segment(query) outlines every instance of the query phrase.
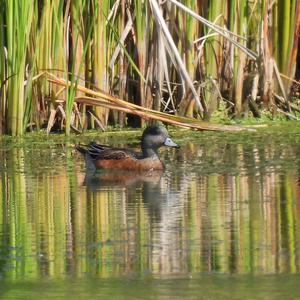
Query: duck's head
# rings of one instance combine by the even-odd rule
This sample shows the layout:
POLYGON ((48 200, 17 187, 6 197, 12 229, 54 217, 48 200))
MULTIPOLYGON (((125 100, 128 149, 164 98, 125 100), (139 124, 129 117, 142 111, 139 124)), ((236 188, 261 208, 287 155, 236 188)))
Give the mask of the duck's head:
POLYGON ((152 155, 157 153, 157 149, 161 147, 161 146, 165 146, 179 148, 179 144, 178 146, 169 136, 167 131, 165 127, 156 125, 154 126, 150 126, 145 129, 142 135, 141 142, 141 146, 143 153, 144 157, 148 157, 152 155))

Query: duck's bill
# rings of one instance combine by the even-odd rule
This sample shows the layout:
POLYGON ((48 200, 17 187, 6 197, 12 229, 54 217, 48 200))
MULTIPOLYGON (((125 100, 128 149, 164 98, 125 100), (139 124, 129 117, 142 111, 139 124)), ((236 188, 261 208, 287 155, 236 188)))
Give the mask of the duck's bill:
POLYGON ((165 142, 164 143, 165 146, 171 147, 180 148, 180 146, 174 142, 173 142, 171 138, 166 138, 165 142))

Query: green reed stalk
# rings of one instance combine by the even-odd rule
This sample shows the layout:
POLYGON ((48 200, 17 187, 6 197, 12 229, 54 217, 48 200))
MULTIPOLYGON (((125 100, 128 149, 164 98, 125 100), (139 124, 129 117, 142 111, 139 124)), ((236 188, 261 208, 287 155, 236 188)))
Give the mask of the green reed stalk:
MULTIPOLYGON (((36 58, 38 51, 36 43, 37 37, 38 15, 37 11, 38 11, 37 3, 35 3, 32 23, 27 52, 28 57, 30 57, 30 68, 29 66, 30 71, 29 75, 27 79, 27 82, 25 94, 25 99, 24 116, 23 121, 24 131, 26 131, 27 125, 30 121, 31 125, 36 124, 36 127, 39 131, 40 127, 37 118, 34 122, 32 119, 32 110, 33 94, 32 77, 36 74, 35 65, 36 58)), ((39 114, 35 114, 36 117, 39 114)))
MULTIPOLYGON (((219 78, 220 53, 221 49, 220 44, 220 37, 216 36, 214 37, 209 38, 206 44, 206 58, 205 56, 206 62, 206 66, 207 76, 210 77, 215 78, 219 78)), ((218 25, 221 22, 216 18, 220 18, 220 16, 224 15, 225 11, 224 1, 221 5, 219 0, 211 0, 210 2, 209 0, 208 19, 212 22, 216 22, 216 20, 218 25)))
MULTIPOLYGON (((93 0, 93 6, 92 4, 93 14, 97 16, 94 19, 93 25, 92 40, 93 40, 91 57, 92 83, 101 89, 107 92, 109 88, 108 65, 108 60, 111 54, 111 48, 109 47, 110 39, 109 32, 106 25, 107 16, 108 16, 112 1, 108 0, 101 1, 97 0, 93 0)), ((108 110, 97 106, 96 111, 103 124, 107 125, 108 115, 108 110)))
POLYGON ((77 85, 79 81, 79 78, 84 76, 83 68, 82 67, 85 62, 83 57, 85 57, 83 47, 84 49, 84 42, 86 31, 84 20, 84 16, 85 0, 76 0, 71 2, 71 16, 72 36, 71 34, 72 46, 69 61, 71 76, 70 80, 72 85, 67 89, 66 107, 65 108, 66 116, 66 120, 65 129, 66 135, 70 135, 71 125, 71 119, 73 110, 74 100, 76 93, 77 85))
POLYGON ((272 49, 271 48, 274 57, 276 61, 278 64, 279 66, 279 56, 280 50, 279 52, 280 47, 279 42, 279 23, 278 19, 279 17, 278 6, 278 2, 275 2, 273 6, 272 15, 272 24, 273 22, 272 31, 272 39, 270 40, 272 49))
MULTIPOLYGON (((272 34, 272 51, 280 71, 285 75, 289 77, 293 78, 295 74, 298 48, 298 43, 300 27, 300 5, 299 1, 291 0, 285 1, 276 1, 273 6, 272 15, 273 13, 272 34)), ((285 89, 288 94, 291 82, 292 81, 284 80, 285 89)))
POLYGON ((8 69, 7 76, 12 76, 9 80, 7 88, 8 90, 7 99, 8 115, 6 124, 8 133, 15 135, 19 135, 23 133, 23 123, 25 99, 24 94, 24 86, 26 59, 26 53, 33 14, 33 9, 34 5, 32 1, 20 0, 5 0, 6 31, 8 60, 8 69))
MULTIPOLYGON (((222 55, 222 48, 223 38, 218 35, 213 37, 208 38, 205 45, 205 64, 206 76, 209 80, 209 82, 204 93, 206 102, 209 110, 205 112, 205 118, 209 119, 211 114, 217 107, 217 98, 216 87, 218 88, 221 79, 220 75, 221 67, 224 58, 222 55), (215 80, 215 84, 212 83, 212 80, 215 80)), ((209 3, 208 14, 208 18, 210 21, 222 26, 223 21, 222 16, 226 15, 225 6, 225 2, 223 1, 221 2, 217 0, 210 0, 209 3)), ((212 31, 206 31, 205 34, 212 34, 212 31)))
MULTIPOLYGON (((289 9, 290 15, 289 24, 289 36, 284 38, 286 39, 285 44, 287 44, 287 50, 284 51, 287 53, 286 64, 285 68, 283 71, 289 78, 294 78, 296 69, 297 61, 298 44, 300 28, 300 5, 299 1, 291 0, 289 9)), ((287 81, 285 88, 288 93, 291 85, 291 81, 287 81)))
MULTIPOLYGON (((73 42, 73 54, 71 60, 71 86, 67 89, 66 108, 66 130, 65 128, 66 135, 70 135, 71 124, 71 120, 73 109, 74 101, 76 94, 77 86, 80 80, 82 70, 86 61, 85 59, 91 39, 93 29, 92 25, 86 28, 84 22, 84 12, 86 1, 84 0, 77 0, 71 3, 73 30, 72 40, 73 42)), ((95 14, 90 24, 93 24, 95 16, 98 16, 96 11, 95 14)))
MULTIPOLYGON (((197 37, 199 33, 198 26, 197 27, 198 22, 191 16, 190 15, 185 13, 186 24, 185 28, 187 28, 183 31, 187 34, 184 34, 185 39, 184 44, 185 42, 184 52, 187 70, 191 77, 192 79, 195 75, 195 63, 196 54, 194 50, 194 47, 193 42, 197 37)), ((198 6, 197 1, 190 0, 186 0, 186 5, 194 11, 200 13, 200 11, 198 11, 198 6)))
MULTIPOLYGON (((179 9, 178 12, 178 31, 180 32, 179 41, 179 45, 178 47, 182 53, 182 54, 186 67, 188 73, 191 78, 195 78, 198 66, 196 63, 197 59, 197 53, 196 49, 194 45, 194 41, 199 38, 200 28, 200 23, 194 18, 189 14, 179 9)), ((192 117, 195 109, 195 101, 191 101, 190 97, 185 96, 182 101, 181 109, 181 113, 186 115, 192 117)), ((201 5, 195 1, 191 0, 187 0, 185 5, 197 14, 201 14, 201 5)), ((186 90, 190 87, 186 86, 186 90)))
POLYGON ((37 41, 39 49, 38 53, 37 62, 37 68, 41 70, 49 69, 53 70, 54 74, 58 74, 61 78, 67 71, 66 50, 68 46, 65 40, 64 34, 66 34, 68 29, 66 28, 67 24, 64 23, 68 21, 64 19, 64 0, 53 0, 55 1, 45 2, 45 5, 43 9, 43 14, 41 20, 41 27, 39 31, 40 34, 37 41))
MULTIPOLYGON (((6 76, 5 67, 6 63, 5 50, 5 37, 4 30, 2 30, 3 27, 4 29, 5 19, 4 13, 0 13, 0 134, 4 134, 4 127, 3 129, 4 122, 6 119, 6 97, 4 85, 5 80, 6 76)), ((0 12, 4 12, 5 10, 5 5, 4 1, 0 1, 0 12)))
MULTIPOLYGON (((146 77, 148 56, 148 52, 147 45, 149 41, 150 36, 149 27, 150 26, 149 21, 149 12, 148 1, 142 1, 134 0, 135 16, 135 22, 134 22, 136 30, 136 44, 135 46, 138 52, 138 66, 141 73, 146 77)), ((151 103, 153 99, 146 99, 146 91, 147 85, 141 80, 139 80, 140 84, 140 91, 141 105, 145 107, 152 107, 153 103, 151 103)))
POLYGON ((288 76, 293 78, 294 77, 297 63, 298 43, 299 39, 300 27, 300 2, 295 0, 293 0, 291 4, 291 10, 290 27, 291 29, 289 39, 289 59, 288 63, 287 74, 288 76))
POLYGON ((74 100, 76 93, 76 89, 79 78, 83 75, 81 65, 82 67, 83 49, 84 31, 83 16, 83 12, 84 0, 74 0, 71 5, 71 18, 72 34, 71 36, 72 46, 70 58, 71 70, 70 68, 71 76, 71 86, 67 90, 66 105, 65 110, 66 116, 65 127, 65 131, 66 135, 70 135, 71 125, 71 116, 73 108, 74 100))
MULTIPOLYGON (((45 119, 49 114, 49 109, 56 109, 53 103, 38 102, 40 97, 44 98, 50 94, 57 92, 57 87, 46 85, 46 80, 42 79, 39 81, 38 85, 32 86, 31 81, 32 76, 33 76, 44 70, 49 70, 53 73, 66 78, 67 74, 66 49, 67 46, 64 39, 64 33, 67 31, 64 18, 64 0, 56 0, 52 1, 47 1, 43 3, 42 9, 40 15, 36 1, 30 40, 30 44, 28 48, 28 62, 31 70, 28 82, 28 87, 26 91, 26 107, 24 115, 24 127, 30 122, 35 124, 38 130, 45 121, 45 119)), ((65 98, 65 94, 60 94, 60 97, 65 98)))
POLYGON ((291 2, 293 1, 287 0, 278 2, 279 8, 278 12, 280 13, 280 15, 278 20, 280 23, 279 29, 279 33, 280 53, 280 57, 278 57, 279 61, 279 66, 280 70, 284 72, 286 67, 288 58, 289 58, 288 54, 289 50, 290 32, 291 31, 290 24, 291 10, 290 12, 291 6, 291 2))

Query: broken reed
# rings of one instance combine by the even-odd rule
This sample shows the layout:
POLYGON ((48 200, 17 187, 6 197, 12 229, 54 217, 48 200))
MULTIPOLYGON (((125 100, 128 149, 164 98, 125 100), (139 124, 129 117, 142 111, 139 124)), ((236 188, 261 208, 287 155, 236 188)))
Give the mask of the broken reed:
MULTIPOLYGON (((250 111, 257 117, 263 108, 290 114, 299 109, 290 97, 291 80, 281 80, 277 68, 287 77, 294 78, 296 63, 300 17, 299 1, 287 0, 269 1, 223 1, 221 6, 218 0, 196 1, 187 0, 179 2, 175 0, 165 1, 159 8, 157 0, 140 1, 84 0, 56 0, 50 1, 0 0, 0 78, 1 82, 0 97, 0 132, 18 135, 29 129, 38 129, 45 125, 50 129, 56 123, 69 134, 70 128, 80 130, 96 126, 95 117, 105 126, 108 122, 109 110, 104 107, 95 107, 73 102, 79 94, 73 86, 66 90, 53 84, 49 85, 43 77, 33 83, 31 79, 47 69, 61 78, 73 81, 89 88, 95 86, 118 97, 142 106, 175 114, 209 120, 217 111, 238 117, 244 116, 250 111), (212 23, 210 27, 199 21, 201 15, 212 23), (235 46, 234 41, 243 46, 244 50, 235 46), (225 27, 231 32, 223 32, 225 27), (87 110, 93 113, 86 115, 87 110)), ((133 123, 133 119, 127 119, 125 109, 123 113, 114 112, 110 121, 121 125, 133 123)))

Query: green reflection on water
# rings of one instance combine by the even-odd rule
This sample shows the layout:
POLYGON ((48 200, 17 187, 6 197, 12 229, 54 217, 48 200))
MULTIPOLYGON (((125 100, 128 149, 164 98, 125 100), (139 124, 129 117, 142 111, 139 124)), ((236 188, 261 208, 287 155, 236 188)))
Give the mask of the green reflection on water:
MULTIPOLYGON (((142 293, 145 288, 153 290, 153 299, 159 294, 180 299, 179 287, 189 287, 192 294, 186 293, 185 297, 196 297, 201 289, 216 289, 215 280, 224 287, 208 295, 212 300, 232 292, 231 284, 242 291, 237 292, 236 299, 244 293, 244 299, 250 298, 253 281, 261 288, 261 298, 273 282, 282 282, 284 295, 290 284, 294 289, 292 295, 300 294, 297 282, 300 264, 299 241, 300 194, 299 181, 298 142, 279 143, 271 140, 264 146, 253 143, 231 142, 220 137, 211 141, 196 140, 185 143, 180 151, 162 151, 161 155, 168 169, 164 172, 139 174, 124 172, 99 172, 94 176, 85 173, 84 164, 80 156, 72 153, 72 146, 54 144, 47 146, 37 144, 31 148, 6 146, 7 151, 0 151, 0 274, 6 298, 19 297, 22 292, 31 297, 46 284, 50 296, 63 297, 76 290, 87 298, 93 298, 92 291, 106 296, 127 295, 133 299, 138 296, 151 297, 142 293), (98 287, 99 282, 105 286, 103 290, 98 287), (128 287, 133 288, 133 292, 126 291, 128 287)), ((279 293, 279 288, 269 291, 275 300, 279 293)))

